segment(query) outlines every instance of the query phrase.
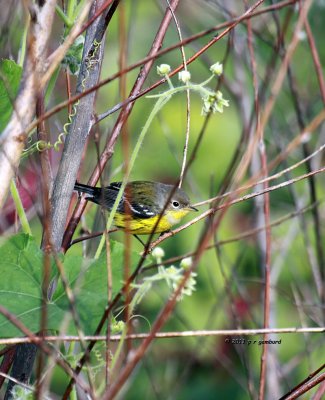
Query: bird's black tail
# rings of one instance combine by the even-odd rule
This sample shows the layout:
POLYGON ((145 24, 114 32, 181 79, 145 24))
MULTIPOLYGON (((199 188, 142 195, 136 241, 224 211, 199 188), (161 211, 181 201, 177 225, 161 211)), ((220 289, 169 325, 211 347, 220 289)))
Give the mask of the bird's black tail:
POLYGON ((100 188, 93 187, 88 185, 81 184, 77 182, 76 181, 74 188, 74 190, 80 192, 85 193, 91 196, 90 198, 94 197, 98 197, 100 190, 100 188))

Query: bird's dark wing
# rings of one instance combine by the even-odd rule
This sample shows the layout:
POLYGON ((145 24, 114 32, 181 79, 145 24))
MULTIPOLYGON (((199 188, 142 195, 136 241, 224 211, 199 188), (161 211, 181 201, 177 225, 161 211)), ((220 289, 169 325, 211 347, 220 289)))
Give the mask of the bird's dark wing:
MULTIPOLYGON (((151 218, 157 214, 146 204, 146 200, 143 195, 140 188, 141 183, 137 185, 137 200, 135 200, 132 192, 134 191, 136 186, 133 183, 133 186, 127 186, 126 193, 124 193, 118 207, 117 212, 123 213, 130 212, 133 218, 143 219, 144 218, 151 218)), ((104 189, 104 201, 108 209, 112 208, 116 198, 121 186, 121 182, 114 182, 104 189)))
POLYGON ((134 218, 145 219, 154 217, 156 214, 152 209, 145 204, 132 202, 131 203, 126 200, 130 206, 130 209, 134 218))
POLYGON ((107 185, 106 189, 111 189, 111 190, 116 192, 117 193, 119 191, 122 184, 122 182, 112 182, 108 187, 107 185))
MULTIPOLYGON (((121 184, 121 182, 115 182, 117 183, 113 183, 106 187, 102 189, 101 198, 99 201, 99 203, 104 205, 108 210, 111 210, 113 206, 119 191, 121 184)), ((122 198, 118 207, 118 211, 120 212, 123 208, 124 201, 124 197, 122 195, 122 198)))

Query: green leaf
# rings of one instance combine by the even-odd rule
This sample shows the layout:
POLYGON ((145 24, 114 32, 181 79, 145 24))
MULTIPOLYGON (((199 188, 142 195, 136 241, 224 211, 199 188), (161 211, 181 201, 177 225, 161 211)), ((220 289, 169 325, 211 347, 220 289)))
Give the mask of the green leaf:
MULTIPOLYGON (((70 255, 65 258, 64 264, 70 288, 72 287, 75 298, 77 311, 81 322, 82 329, 89 334, 93 333, 97 326, 102 316, 107 303, 107 277, 106 254, 105 251, 96 261, 70 255)), ((124 258, 125 246, 118 242, 110 241, 111 248, 112 282, 112 295, 116 295, 123 285, 124 277, 124 258)), ((63 288, 62 282, 59 283, 53 299, 61 310, 69 311, 70 308, 68 300, 63 288)), ((139 260, 139 255, 132 252, 130 269, 133 271, 139 260)), ((72 327, 69 331, 75 333, 72 327)))
MULTIPOLYGON (((32 237, 26 234, 18 234, 3 243, 0 247, 0 304, 18 318, 31 332, 38 332, 40 327, 43 269, 43 260, 44 254, 32 237)), ((107 282, 106 253, 97 260, 87 259, 78 256, 68 255, 63 260, 65 275, 75 299, 78 318, 83 331, 87 334, 93 333, 102 315, 107 304, 107 282)), ((70 304, 60 278, 52 300, 48 302, 47 307, 48 319, 46 329, 58 331, 64 318, 68 312, 70 319, 68 333, 75 333, 76 329, 72 318, 70 304)), ((119 291, 122 285, 124 266, 124 246, 117 242, 111 242, 111 257, 113 280, 113 295, 119 291)), ((4 317, 0 313, 0 337, 23 336, 23 333, 4 317)), ((131 269, 133 270, 139 259, 139 254, 133 253, 131 257, 131 269)), ((53 259, 51 262, 51 278, 57 274, 57 268, 53 259)))
POLYGON ((12 105, 15 99, 18 92, 20 82, 22 73, 22 68, 13 61, 11 60, 1 60, 0 63, 0 132, 2 132, 8 123, 10 119, 13 108, 12 105))
MULTIPOLYGON (((0 271, 1 275, 0 284, 0 304, 13 314, 31 330, 36 332, 39 328, 40 322, 41 289, 43 258, 43 254, 31 236, 24 234, 20 234, 11 238, 0 247, 0 271)), ((0 336, 4 337, 18 335, 22 335, 21 331, 8 322, 4 316, 0 315, 0 336)), ((56 314, 57 310, 50 307, 49 312, 56 314)))
POLYGON ((78 75, 79 73, 82 58, 84 43, 85 38, 81 35, 76 38, 76 39, 69 49, 62 61, 61 64, 62 64, 64 68, 68 69, 71 75, 78 75))

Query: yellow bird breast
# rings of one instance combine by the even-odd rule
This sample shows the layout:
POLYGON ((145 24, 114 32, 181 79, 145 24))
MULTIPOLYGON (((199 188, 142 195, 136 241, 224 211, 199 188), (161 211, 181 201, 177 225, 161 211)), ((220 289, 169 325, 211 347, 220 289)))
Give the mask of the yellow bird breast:
MULTIPOLYGON (((159 218, 159 215, 149 218, 139 219, 133 218, 129 215, 118 213, 116 213, 114 219, 114 223, 118 228, 128 229, 129 232, 135 234, 150 234, 153 230, 159 218)), ((161 217, 159 222, 155 229, 155 233, 161 233, 170 230, 172 226, 180 222, 180 220, 190 211, 186 209, 176 211, 168 211, 161 217)))

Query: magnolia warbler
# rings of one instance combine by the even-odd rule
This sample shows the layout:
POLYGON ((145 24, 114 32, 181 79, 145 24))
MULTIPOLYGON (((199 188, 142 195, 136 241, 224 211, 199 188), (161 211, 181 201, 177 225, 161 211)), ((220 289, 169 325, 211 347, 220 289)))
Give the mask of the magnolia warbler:
MULTIPOLYGON (((173 185, 169 185, 157 182, 143 181, 134 181, 127 184, 116 212, 114 219, 114 224, 119 228, 127 228, 129 232, 135 235, 140 234, 151 234, 155 226, 154 233, 162 233, 170 230, 172 226, 178 223, 189 211, 198 211, 195 207, 191 206, 188 195, 181 189, 175 189, 173 185), (157 222, 161 214, 162 215, 158 223, 157 222), (173 195, 171 196, 172 191, 174 191, 173 195)), ((115 182, 104 188, 99 188, 81 184, 76 182, 74 190, 88 194, 86 199, 102 206, 110 211, 112 208, 121 186, 121 182, 115 182)))

